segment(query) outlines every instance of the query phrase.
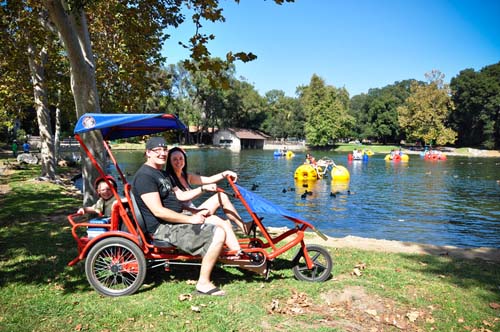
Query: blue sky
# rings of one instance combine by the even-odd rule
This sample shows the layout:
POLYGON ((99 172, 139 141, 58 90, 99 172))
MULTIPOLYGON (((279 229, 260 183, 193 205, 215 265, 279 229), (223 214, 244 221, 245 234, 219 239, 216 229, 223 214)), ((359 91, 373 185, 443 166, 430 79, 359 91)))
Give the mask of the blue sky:
MULTIPOLYGON (((298 86, 308 84, 312 75, 317 74, 325 80, 326 84, 346 88, 351 96, 367 92, 371 88, 380 88, 398 81, 409 79, 425 80, 424 74, 436 68, 444 73, 446 82, 468 67, 477 70, 500 61, 500 0, 458 0, 454 1, 432 0, 301 0, 279 6, 271 0, 242 0, 239 5, 230 0, 220 0, 227 22, 214 24, 206 23, 202 32, 215 34, 216 38, 207 45, 213 56, 224 57, 228 51, 242 51, 254 53, 259 57, 250 63, 236 63, 236 75, 253 85, 262 96, 271 89, 278 89, 293 97, 298 86)), ((195 28, 187 22, 180 29, 168 31, 172 38, 165 44, 164 53, 167 58, 167 64, 176 63, 188 55, 177 44, 179 40, 186 41, 195 28)))

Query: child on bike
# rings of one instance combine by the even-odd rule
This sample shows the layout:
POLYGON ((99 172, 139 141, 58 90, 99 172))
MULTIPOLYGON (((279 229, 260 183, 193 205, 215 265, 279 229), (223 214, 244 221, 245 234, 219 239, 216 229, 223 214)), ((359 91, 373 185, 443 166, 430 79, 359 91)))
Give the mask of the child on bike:
POLYGON ((95 189, 99 197, 98 201, 94 205, 86 207, 82 207, 78 209, 77 214, 95 213, 101 217, 111 217, 112 206, 116 203, 116 198, 113 193, 112 189, 111 189, 106 181, 106 178, 110 184, 111 183, 116 191, 117 185, 115 180, 112 176, 107 176, 103 177, 99 177, 95 182, 95 189))

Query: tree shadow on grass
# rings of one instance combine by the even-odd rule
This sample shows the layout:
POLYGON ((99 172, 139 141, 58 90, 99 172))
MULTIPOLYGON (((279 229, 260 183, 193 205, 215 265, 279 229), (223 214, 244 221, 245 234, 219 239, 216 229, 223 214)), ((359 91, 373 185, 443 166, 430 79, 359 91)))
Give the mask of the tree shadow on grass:
MULTIPOLYGON (((39 285, 57 284, 66 293, 72 293, 93 290, 85 276, 84 261, 80 262, 70 268, 66 264, 77 256, 76 244, 71 235, 71 228, 65 224, 65 216, 61 215, 57 221, 47 217, 40 220, 18 223, 13 223, 0 229, 0 258, 2 266, 0 270, 0 287, 10 284, 39 285)), ((184 281, 198 279, 199 266, 185 265, 172 265, 170 271, 166 272, 163 266, 147 270, 145 283, 146 287, 142 287, 140 291, 146 291, 156 287, 169 280, 184 281)), ((226 284, 236 281, 259 282, 265 280, 264 276, 255 273, 234 268, 223 268, 219 266, 211 273, 215 283, 226 284)), ((268 280, 277 280, 287 277, 284 271, 292 268, 292 262, 285 259, 277 258, 272 263, 272 268, 268 280)))
POLYGON ((64 284, 66 280, 76 278, 66 266, 69 261, 76 256, 76 245, 72 239, 69 227, 63 226, 61 222, 55 222, 45 217, 40 220, 12 224, 8 226, 4 226, 0 232, 0 258, 2 266, 0 270, 0 287, 10 284, 20 283, 28 285, 46 285, 50 283, 64 284))
POLYGON ((403 255, 412 264, 405 268, 420 274, 430 275, 441 280, 441 282, 447 283, 463 289, 481 289, 485 291, 483 300, 488 301, 500 301, 500 294, 499 290, 500 280, 500 264, 496 262, 487 261, 479 259, 474 260, 452 257, 445 255, 441 256, 425 255, 403 255))

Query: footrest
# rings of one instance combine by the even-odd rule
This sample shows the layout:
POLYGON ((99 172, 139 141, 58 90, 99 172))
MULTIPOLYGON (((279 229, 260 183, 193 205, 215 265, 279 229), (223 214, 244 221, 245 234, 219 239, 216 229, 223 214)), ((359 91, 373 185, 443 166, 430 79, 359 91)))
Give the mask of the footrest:
POLYGON ((172 247, 176 247, 168 241, 162 240, 153 239, 149 242, 156 247, 163 248, 172 247))

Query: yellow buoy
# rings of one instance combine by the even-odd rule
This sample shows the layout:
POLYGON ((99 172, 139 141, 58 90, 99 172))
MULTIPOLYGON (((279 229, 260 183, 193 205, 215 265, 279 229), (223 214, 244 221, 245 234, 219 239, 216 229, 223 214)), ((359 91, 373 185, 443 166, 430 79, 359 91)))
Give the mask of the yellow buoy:
POLYGON ((312 165, 308 164, 303 164, 296 169, 294 175, 294 179, 305 181, 317 180, 318 178, 318 174, 316 170, 312 165))
POLYGON ((331 183, 331 192, 334 193, 346 191, 349 189, 349 181, 336 181, 332 180, 331 183))
POLYGON ((343 166, 339 165, 334 165, 331 171, 331 177, 332 181, 349 181, 350 177, 349 171, 343 166))
POLYGON ((294 157, 295 154, 291 151, 287 151, 286 156, 286 158, 290 158, 294 157))
POLYGON ((317 183, 317 181, 316 179, 312 180, 303 180, 295 179, 294 182, 295 186, 295 190, 296 194, 300 194, 301 196, 304 192, 309 191, 307 192, 312 192, 315 187, 317 183))
POLYGON ((404 162, 408 162, 409 160, 409 155, 407 154, 403 154, 401 157, 401 161, 404 162))

